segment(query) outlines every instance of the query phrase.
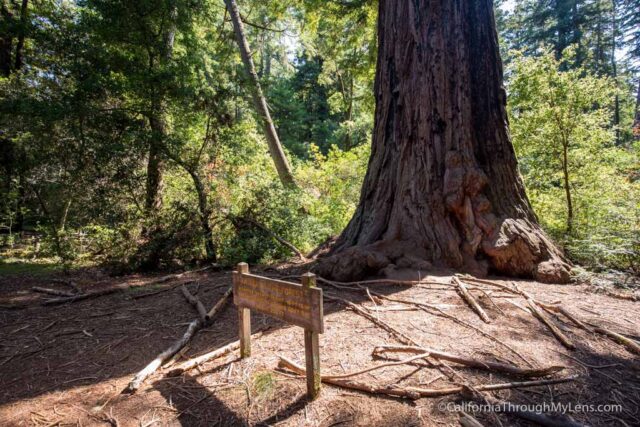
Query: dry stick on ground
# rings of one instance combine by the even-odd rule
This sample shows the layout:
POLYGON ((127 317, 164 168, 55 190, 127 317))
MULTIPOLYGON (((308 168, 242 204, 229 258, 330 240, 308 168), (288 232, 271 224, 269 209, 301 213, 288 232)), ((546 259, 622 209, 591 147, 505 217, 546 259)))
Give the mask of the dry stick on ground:
POLYGON ((491 285, 507 291, 521 296, 526 299, 530 310, 533 315, 544 324, 545 324, 555 337, 567 348, 573 350, 576 348, 569 338, 563 333, 560 330, 544 312, 540 308, 535 300, 528 293, 521 290, 512 282, 513 288, 494 282, 494 281, 471 278, 467 276, 460 276, 461 279, 475 283, 491 285))
POLYGON ((390 346, 387 345, 375 347, 372 353, 373 357, 380 357, 386 353, 408 353, 429 354, 436 359, 441 359, 475 368, 509 374, 524 377, 539 377, 549 375, 565 369, 563 366, 552 366, 544 368, 539 368, 530 369, 499 363, 474 359, 435 350, 423 347, 409 346, 390 346))
MULTIPOLYGON (((382 394, 399 397, 414 399, 425 397, 436 397, 461 393, 469 389, 465 386, 458 386, 439 389, 427 389, 415 387, 409 387, 391 386, 383 387, 372 384, 357 382, 346 379, 337 378, 327 375, 321 375, 322 382, 346 388, 377 394, 382 394)), ((479 391, 489 391, 556 384, 563 383, 575 380, 578 376, 570 376, 561 378, 553 379, 519 382, 514 382, 495 384, 475 385, 473 389, 479 391)), ((281 356, 278 365, 280 369, 285 369, 300 375, 305 375, 305 368, 286 358, 281 356)))
POLYGON ((403 286, 428 285, 444 285, 442 286, 450 285, 450 283, 441 282, 433 281, 407 281, 387 279, 381 279, 371 280, 352 282, 342 282, 334 281, 319 277, 317 277, 317 281, 318 280, 342 289, 353 289, 354 286, 361 286, 370 285, 387 284, 403 286))
POLYGON ((64 285, 68 287, 72 288, 73 292, 78 294, 83 292, 82 291, 78 285, 74 282, 70 280, 54 279, 52 283, 56 283, 64 285))
MULTIPOLYGON (((388 332, 403 344, 415 346, 419 346, 419 344, 414 340, 391 326, 387 323, 372 315, 370 313, 359 306, 345 299, 329 295, 325 293, 323 297, 333 300, 343 302, 354 311, 388 332)), ((425 360, 429 366, 437 368, 446 376, 452 381, 454 376, 461 377, 449 366, 443 362, 438 363, 426 357, 425 360)))
POLYGON ((640 355, 640 344, 618 333, 609 330, 605 328, 594 325, 594 331, 598 333, 606 336, 624 346, 630 351, 636 354, 640 355))
MULTIPOLYGON (((210 352, 183 362, 175 368, 168 372, 167 376, 176 376, 212 360, 219 358, 238 349, 240 343, 239 341, 235 341, 225 346, 210 352)), ((251 336, 252 340, 260 338, 262 336, 266 329, 256 333, 251 336)))
POLYGON ((218 301, 211 309, 207 314, 207 318, 209 322, 216 314, 221 310, 224 305, 228 302, 229 298, 233 291, 233 287, 229 287, 218 301))
POLYGON ((560 313, 566 317, 578 327, 589 332, 593 332, 591 328, 583 322, 577 318, 561 306, 547 304, 537 301, 536 302, 537 304, 547 311, 555 314, 560 313))
POLYGON ((419 346, 419 344, 411 338, 392 327, 392 326, 372 315, 367 311, 352 302, 345 299, 329 295, 325 293, 324 297, 328 299, 344 303, 355 312, 366 318, 389 333, 402 343, 406 345, 419 346))
POLYGON ((71 292, 64 291, 47 288, 37 287, 33 287, 30 289, 34 292, 63 297, 73 297, 75 294, 71 292))
POLYGON ((112 294, 124 290, 135 287, 149 286, 164 283, 171 280, 180 278, 191 273, 198 273, 212 268, 212 266, 208 266, 203 268, 184 272, 176 274, 167 275, 138 286, 130 285, 127 282, 118 284, 110 288, 92 292, 66 297, 51 299, 43 302, 42 305, 54 305, 61 304, 99 297, 112 294))
POLYGON ((548 327, 548 328, 559 341, 567 348, 573 350, 576 348, 569 338, 567 338, 546 314, 540 309, 536 303, 532 298, 528 297, 527 302, 531 311, 534 315, 537 318, 548 327))
POLYGON ((533 368, 534 364, 509 345, 481 329, 445 312, 437 307, 426 304, 413 301, 382 296, 383 295, 375 294, 379 297, 394 302, 402 303, 415 306, 432 315, 446 318, 475 331, 507 349, 528 365, 533 368))
POLYGON ((204 306, 198 297, 191 294, 184 285, 180 288, 185 298, 197 311, 200 317, 200 320, 203 324, 209 320, 209 317, 206 310, 204 306))
POLYGON ((202 322, 199 318, 192 321, 189 325, 186 331, 182 337, 161 353, 132 379, 125 390, 125 392, 133 393, 137 391, 146 378, 147 378, 159 368, 166 360, 170 358, 189 342, 198 330, 202 328, 202 322))
MULTIPOLYGON (((144 381, 147 378, 153 373, 166 361, 183 348, 206 323, 200 318, 191 321, 184 335, 168 348, 162 352, 151 362, 133 378, 124 391, 134 394, 144 381)), ((227 301, 229 294, 227 291, 214 307, 218 307, 217 311, 212 309, 209 313, 211 321, 224 305, 221 301, 227 301)))
POLYGON ((479 316, 483 321, 487 323, 491 323, 491 319, 489 317, 486 313, 467 289, 465 285, 461 282, 455 277, 452 277, 452 281, 456 286, 461 296, 467 303, 479 316))
MULTIPOLYGON (((473 278, 466 276, 459 277, 469 282, 495 286, 512 293, 520 295, 536 304, 548 311, 562 314, 578 327, 589 332, 596 332, 603 335, 624 346, 632 352, 636 354, 640 354, 640 344, 618 333, 596 325, 589 326, 584 322, 580 320, 562 307, 557 305, 547 304, 534 300, 529 294, 521 290, 514 284, 514 289, 509 287, 492 281, 473 278)), ((560 331, 556 328, 560 335, 564 336, 560 331)), ((574 345, 569 341, 572 346, 574 345)))
POLYGON ((177 288, 178 287, 185 286, 194 283, 193 281, 185 281, 187 282, 183 282, 172 285, 165 288, 150 292, 130 295, 130 298, 135 300, 152 296, 172 290, 177 288))

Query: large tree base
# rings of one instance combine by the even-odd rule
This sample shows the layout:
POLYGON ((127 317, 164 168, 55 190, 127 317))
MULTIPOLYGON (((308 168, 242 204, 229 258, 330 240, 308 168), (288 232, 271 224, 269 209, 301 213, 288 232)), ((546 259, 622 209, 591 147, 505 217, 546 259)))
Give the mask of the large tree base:
POLYGON ((570 264, 537 225, 533 225, 526 220, 505 219, 494 233, 484 239, 474 255, 468 252, 468 248, 461 250, 462 257, 435 258, 425 248, 429 244, 421 244, 415 239, 402 241, 398 240, 382 240, 369 245, 334 248, 318 260, 315 270, 322 276, 342 281, 355 281, 370 277, 397 278, 399 274, 406 275, 413 271, 415 277, 423 277, 425 273, 447 269, 483 277, 491 273, 524 278, 529 278, 546 283, 568 283, 570 279, 570 264))

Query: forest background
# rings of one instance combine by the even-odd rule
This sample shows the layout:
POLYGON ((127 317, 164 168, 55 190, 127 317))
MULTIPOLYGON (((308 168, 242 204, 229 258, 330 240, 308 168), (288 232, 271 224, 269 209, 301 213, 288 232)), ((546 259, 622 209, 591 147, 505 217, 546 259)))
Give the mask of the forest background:
MULTIPOLYGON (((0 271, 11 271, 25 266, 46 270, 101 263, 121 272, 215 261, 224 265, 276 262, 293 255, 285 240, 306 253, 344 229, 357 205, 369 155, 375 105, 373 89, 375 71, 377 2, 370 0, 245 0, 238 2, 258 76, 295 179, 295 186, 280 183, 251 101, 251 82, 246 75, 225 3, 217 0, 56 0, 2 0, 0 28, 0 240, 3 248, 0 271)), ((562 246, 571 260, 594 270, 623 270, 638 274, 640 265, 640 6, 638 0, 525 0, 516 2, 494 1, 504 67, 512 138, 529 197, 544 229, 562 246)))

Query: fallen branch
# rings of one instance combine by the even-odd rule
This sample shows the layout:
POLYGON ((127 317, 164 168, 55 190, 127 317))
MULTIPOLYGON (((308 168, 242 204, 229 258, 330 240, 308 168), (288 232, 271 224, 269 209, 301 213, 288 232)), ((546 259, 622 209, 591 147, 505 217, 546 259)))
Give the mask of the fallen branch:
POLYGON ((552 321, 537 305, 535 301, 531 298, 527 296, 527 302, 531 311, 534 315, 537 318, 548 327, 548 328, 559 341, 567 348, 573 350, 577 347, 568 339, 552 321))
MULTIPOLYGON (((381 394, 404 398, 415 399, 426 397, 436 397, 461 393, 466 391, 469 388, 465 386, 457 386, 440 389, 429 389, 414 387, 402 387, 394 385, 385 387, 378 386, 373 384, 362 383, 330 376, 322 375, 321 381, 332 385, 366 392, 376 394, 381 394)), ((478 385, 471 387, 477 391, 489 391, 556 384, 575 380, 578 376, 571 376, 562 378, 520 382, 514 382, 495 384, 478 385)), ((278 367, 300 375, 305 375, 305 368, 284 357, 280 356, 278 367)))
POLYGON ((155 291, 144 293, 130 295, 130 298, 135 300, 148 297, 157 295, 177 288, 178 287, 188 285, 194 282, 192 281, 186 281, 169 286, 155 291))
POLYGON ((112 294, 127 289, 129 286, 116 285, 115 287, 92 292, 77 295, 66 297, 57 298, 46 300, 41 303, 43 306, 50 305, 56 305, 80 301, 112 294))
MULTIPOLYGON (((198 366, 226 355, 238 349, 240 344, 240 341, 235 341, 225 346, 205 354, 188 360, 182 363, 167 373, 168 376, 177 376, 198 366)), ((264 334, 264 330, 252 335, 251 339, 258 339, 264 334)))
POLYGON ((374 316, 372 316, 369 312, 348 300, 341 298, 329 295, 325 293, 324 297, 331 300, 343 302, 351 309, 357 313, 366 318, 395 337, 397 340, 406 345, 419 346, 419 344, 411 338, 394 328, 390 325, 374 316))
POLYGON ((491 319, 489 317, 486 313, 467 289, 465 285, 454 276, 452 279, 453 282, 456 286, 461 296, 467 303, 479 316, 483 321, 487 323, 491 323, 491 319))
POLYGON ((423 347, 407 346, 390 346, 387 345, 375 347, 372 353, 373 357, 379 357, 386 353, 410 353, 425 354, 429 355, 435 359, 441 359, 460 364, 469 367, 509 374, 524 377, 540 377, 553 374, 566 368, 562 366, 552 366, 545 368, 538 368, 530 369, 494 362, 478 360, 435 350, 423 347))
POLYGON ((563 314, 566 317, 577 326, 582 329, 591 332, 593 332, 591 328, 562 307, 557 305, 553 305, 542 303, 536 300, 536 303, 544 309, 550 312, 563 314))
MULTIPOLYGON (((200 317, 190 323, 184 335, 168 348, 156 356, 157 357, 144 368, 133 378, 123 392, 135 393, 139 388, 143 382, 161 366, 184 347, 202 327, 206 325, 206 322, 200 317)), ((226 301, 228 298, 228 293, 225 293, 221 299, 214 307, 222 307, 221 301, 226 301)), ((211 309, 212 316, 209 321, 213 319, 213 316, 220 312, 216 310, 211 309)))
POLYGON ((185 298, 197 311, 200 317, 200 319, 203 324, 209 320, 209 317, 205 308, 200 299, 190 293, 184 285, 180 288, 185 298))
POLYGON ((42 302, 42 305, 55 305, 80 301, 112 294, 121 291, 131 288, 147 286, 159 284, 175 279, 180 278, 187 274, 196 273, 204 271, 213 268, 213 266, 208 266, 203 268, 194 270, 186 271, 181 273, 168 275, 159 278, 146 283, 143 285, 130 285, 126 282, 115 285, 110 288, 92 292, 66 297, 50 299, 42 302))
POLYGON ((133 378, 124 391, 130 393, 135 393, 146 379, 159 368, 162 364, 176 353, 185 345, 188 343, 198 330, 202 328, 202 322, 199 318, 191 322, 183 336, 168 348, 156 356, 157 357, 144 368, 133 378))
POLYGON ((56 283, 64 285, 71 288, 72 289, 74 293, 78 294, 82 293, 82 291, 78 285, 74 282, 70 280, 54 279, 52 283, 56 283))
POLYGON ((594 331, 598 333, 606 336, 610 338, 616 342, 623 345, 630 351, 636 354, 640 355, 640 345, 635 341, 624 336, 620 334, 609 330, 605 328, 594 326, 594 331))
POLYGON ((218 301, 211 309, 207 314, 208 323, 209 322, 213 319, 229 300, 229 298, 233 291, 233 287, 229 287, 218 301))
POLYGON ((71 292, 63 291, 54 289, 38 287, 33 287, 30 289, 34 292, 40 293, 57 296, 68 297, 73 297, 75 294, 71 292))
POLYGON ((457 318, 445 312, 437 307, 422 303, 413 301, 389 297, 373 293, 378 297, 389 301, 407 304, 408 305, 412 305, 417 307, 429 314, 436 316, 440 316, 451 320, 463 326, 473 330, 484 336, 497 344, 501 345, 507 349, 531 367, 535 366, 530 361, 510 346, 501 340, 471 324, 457 318))

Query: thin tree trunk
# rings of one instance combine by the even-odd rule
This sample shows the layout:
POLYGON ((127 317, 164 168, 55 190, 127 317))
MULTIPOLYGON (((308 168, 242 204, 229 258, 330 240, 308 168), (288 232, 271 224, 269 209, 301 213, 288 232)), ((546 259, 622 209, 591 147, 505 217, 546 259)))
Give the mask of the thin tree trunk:
POLYGON ((567 209, 567 218, 566 231, 569 235, 573 230, 573 222, 574 216, 572 199, 570 186, 570 182, 568 166, 568 144, 565 140, 563 143, 562 164, 564 185, 566 199, 567 209))
POLYGON ((208 202, 207 194, 206 190, 198 173, 192 170, 188 170, 188 172, 192 178, 198 197, 198 203, 200 214, 200 219, 205 245, 207 259, 213 262, 216 262, 216 255, 217 249, 213 239, 213 232, 209 220, 211 213, 208 202))
POLYGON ((25 39, 26 31, 27 20, 28 6, 28 0, 22 0, 21 8, 20 13, 20 22, 18 34, 18 41, 16 47, 15 66, 15 70, 21 70, 23 63, 23 51, 25 39))
MULTIPOLYGON (((618 88, 617 64, 616 57, 618 25, 616 12, 616 1, 612 0, 612 48, 611 55, 612 75, 615 81, 616 89, 618 88)), ((620 101, 618 92, 616 90, 614 101, 614 115, 615 137, 616 145, 621 145, 620 113, 620 101)))
POLYGON ((0 15, 5 23, 4 28, 4 32, 0 34, 0 74, 5 77, 11 76, 12 68, 12 57, 11 59, 13 44, 13 35, 9 25, 13 20, 13 14, 7 6, 5 1, 3 0, 0 9, 0 15))
POLYGON ((254 65, 249 45, 245 36, 243 25, 238 8, 235 0, 225 0, 226 6, 230 14, 233 24, 235 33, 246 72, 250 81, 252 95, 255 108, 260 118, 268 145, 270 153, 281 181, 285 187, 295 187, 296 185, 288 162, 278 136, 268 109, 267 103, 262 90, 254 65))
POLYGON ((324 276, 347 282, 378 274, 392 277, 396 269, 411 269, 417 277, 426 270, 443 267, 483 274, 491 270, 497 273, 534 278, 547 282, 565 282, 569 280, 569 264, 539 226, 526 195, 508 130, 505 89, 491 0, 471 0, 456 2, 441 0, 419 0, 403 2, 379 0, 378 57, 375 88, 376 108, 372 150, 358 208, 349 224, 326 257, 320 260, 316 268, 324 276))

